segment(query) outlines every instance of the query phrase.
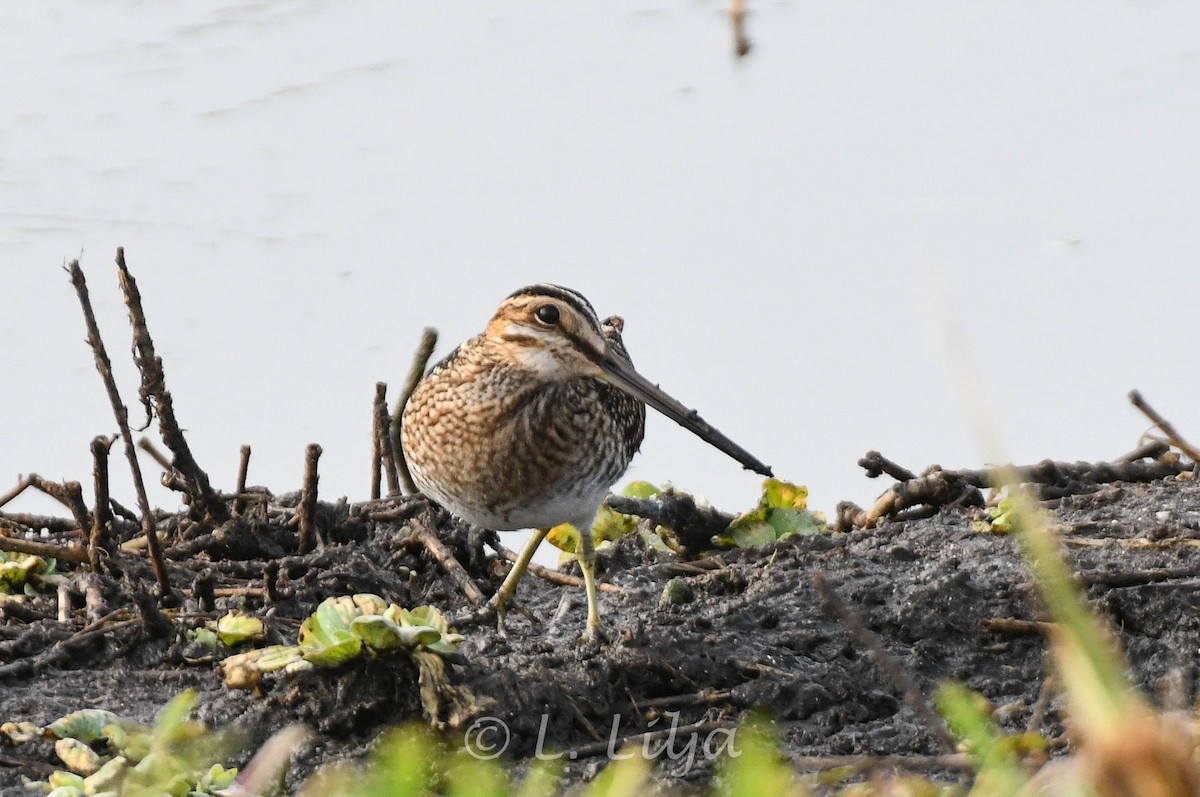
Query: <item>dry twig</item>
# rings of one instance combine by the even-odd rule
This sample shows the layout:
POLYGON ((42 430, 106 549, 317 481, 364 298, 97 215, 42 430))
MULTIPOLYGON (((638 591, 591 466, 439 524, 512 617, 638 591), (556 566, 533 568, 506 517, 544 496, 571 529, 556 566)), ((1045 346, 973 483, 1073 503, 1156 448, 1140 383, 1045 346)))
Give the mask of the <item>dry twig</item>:
MULTIPOLYGON (((1030 466, 956 470, 944 470, 935 466, 918 477, 899 482, 881 496, 869 510, 864 510, 849 502, 839 503, 835 528, 839 531, 873 528, 886 518, 898 520, 930 516, 946 505, 982 506, 985 502, 981 491, 995 484, 995 474, 1002 471, 1014 472, 1019 483, 1037 485, 1043 499, 1096 491, 1098 485, 1119 481, 1146 482, 1177 474, 1189 468, 1174 458, 1162 457, 1158 459, 1120 460, 1109 462, 1057 462, 1048 459, 1030 466)), ((859 461, 871 477, 882 474, 905 475, 909 472, 874 451, 859 461)), ((1158 452, 1158 448, 1145 448, 1146 452, 1158 452)))
POLYGON ((95 506, 92 516, 92 522, 88 547, 89 562, 94 571, 99 572, 101 564, 101 552, 107 550, 110 544, 110 533, 113 516, 109 504, 109 475, 108 460, 110 448, 115 439, 97 435, 90 444, 94 462, 94 482, 95 506))
POLYGON ((317 465, 323 449, 319 444, 308 444, 306 451, 305 472, 301 499, 297 515, 299 519, 300 533, 299 548, 301 553, 308 553, 315 549, 318 543, 315 518, 319 479, 317 465))
POLYGON ((400 489, 398 472, 395 453, 390 432, 391 424, 387 409, 386 392, 386 384, 380 381, 376 386, 376 393, 373 408, 374 429, 373 438, 373 454, 371 499, 379 499, 381 492, 381 468, 386 477, 389 496, 400 495, 400 489))
POLYGON ((166 388, 162 359, 155 354, 154 345, 149 333, 139 291, 135 280, 125 264, 123 248, 118 248, 116 259, 120 284, 124 293, 132 327, 134 360, 143 378, 138 393, 149 420, 152 402, 159 420, 159 430, 164 443, 173 454, 172 466, 184 478, 196 520, 207 518, 209 522, 220 523, 229 518, 229 510, 210 484, 209 478, 194 459, 174 412, 172 395, 166 388))
POLYGON ((39 542, 10 537, 0 536, 0 550, 28 554, 78 564, 89 563, 89 557, 88 552, 79 546, 65 546, 39 542))
MULTIPOLYGON (((127 459, 130 465, 141 514, 142 530, 147 542, 152 566, 158 583, 161 596, 166 600, 172 596, 171 586, 155 531, 154 517, 147 498, 141 470, 128 421, 128 409, 121 400, 112 372, 111 365, 96 322, 84 276, 77 259, 70 263, 67 269, 80 302, 88 332, 88 341, 93 351, 96 365, 103 381, 124 442, 127 459)), ((118 249, 118 260, 123 262, 123 251, 118 249)), ((89 524, 81 524, 81 528, 89 528, 89 524)))
POLYGON ((245 508, 245 503, 246 483, 248 476, 248 470, 251 453, 251 445, 242 445, 240 451, 240 457, 236 488, 236 495, 234 500, 233 511, 234 515, 240 516, 245 508))
POLYGON ((1135 389, 1128 394, 1129 401, 1151 420, 1167 437, 1170 442, 1192 460, 1193 463, 1200 462, 1200 452, 1183 439, 1174 426, 1149 405, 1139 391, 1135 389))
POLYGON ((415 539, 421 543, 447 574, 471 604, 477 607, 486 602, 485 597, 453 554, 424 523, 414 523, 409 526, 415 539))
POLYGON ((403 453, 400 439, 403 409, 425 373, 428 363, 437 344, 438 336, 436 329, 428 327, 423 330, 421 340, 416 351, 402 391, 398 398, 389 431, 397 467, 405 492, 411 494, 417 491, 403 453))
POLYGON ((1016 618, 982 618, 979 625, 985 631, 1018 635, 1048 635, 1055 627, 1054 623, 1043 621, 1027 620, 1016 618))

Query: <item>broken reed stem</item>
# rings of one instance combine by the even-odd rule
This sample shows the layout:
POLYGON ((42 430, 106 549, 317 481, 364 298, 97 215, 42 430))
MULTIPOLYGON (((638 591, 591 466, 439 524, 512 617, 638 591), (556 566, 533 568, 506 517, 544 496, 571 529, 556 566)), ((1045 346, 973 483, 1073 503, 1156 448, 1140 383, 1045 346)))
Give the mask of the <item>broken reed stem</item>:
MULTIPOLYGON (((386 396, 387 383, 379 382, 376 386, 376 395, 374 409, 375 414, 376 442, 379 448, 379 456, 382 462, 382 469, 387 481, 389 497, 400 495, 400 488, 396 452, 393 446, 391 436, 391 420, 388 414, 386 396)), ((375 470, 375 478, 378 479, 378 464, 375 470)), ((373 491, 372 498, 379 498, 378 494, 373 491)), ((378 485, 373 484, 373 489, 378 489, 378 485)))
POLYGON ((266 600, 267 604, 276 604, 279 602, 278 581, 280 566, 278 560, 270 560, 264 569, 263 577, 266 600))
POLYGON ((1054 683, 1053 675, 1047 675, 1043 680, 1039 693, 1032 708, 1026 728, 1027 733, 1039 733, 1053 693, 1054 683))
POLYGON ((979 626, 985 631, 996 633, 1004 633, 1018 635, 1047 635, 1056 628, 1055 624, 1050 622, 1015 618, 982 618, 979 626))
POLYGON ((83 500, 81 485, 74 481, 68 481, 61 484, 47 480, 36 474, 29 474, 20 483, 18 493, 29 487, 33 487, 58 501, 70 510, 73 517, 79 528, 86 529, 91 528, 91 517, 83 500))
POLYGON ((392 445, 399 474, 405 493, 410 494, 418 492, 403 454, 400 437, 403 411, 409 399, 426 372, 427 366, 438 340, 438 334, 435 328, 427 327, 422 331, 422 336, 406 378, 405 384, 398 398, 389 431, 390 441, 392 445))
POLYGON ((317 467, 319 458, 324 450, 316 443, 307 445, 306 453, 304 478, 301 499, 298 511, 300 531, 299 549, 301 553, 308 553, 315 549, 318 542, 315 525, 315 517, 319 476, 317 467))
POLYGON ((248 468, 251 455, 251 445, 242 445, 240 451, 240 458, 233 511, 235 516, 240 516, 245 508, 245 495, 246 483, 248 476, 248 468))
POLYGON ((150 439, 146 437, 141 437, 137 444, 138 448, 149 455, 166 473, 171 473, 174 469, 170 460, 160 451, 155 447, 150 439))
POLYGON ((21 531, 45 529, 49 533, 60 533, 78 530, 80 526, 72 519, 46 516, 27 513, 0 513, 0 524, 6 524, 10 527, 17 528, 21 531))
POLYGON ((416 523, 411 527, 415 538, 421 543, 472 605, 478 607, 487 600, 469 575, 446 545, 423 523, 416 523))
POLYGON ((375 400, 372 409, 373 428, 372 441, 372 460, 371 467, 370 500, 379 500, 381 493, 381 482, 382 446, 381 437, 383 436, 378 409, 380 398, 380 389, 385 383, 377 383, 375 400))
POLYGON ((858 465, 864 469, 868 478, 876 478, 881 475, 885 474, 899 481, 910 481, 918 478, 916 474, 891 460, 875 450, 870 450, 858 461, 858 465))
POLYGON ((44 558, 54 558, 58 560, 75 564, 84 564, 89 562, 88 552, 79 547, 57 545, 10 537, 0 536, 0 550, 37 556, 44 558))
MULTIPOLYGON (((144 482, 128 421, 128 410, 120 398, 111 368, 111 362, 106 352, 91 305, 85 278, 77 259, 70 263, 68 270, 82 308, 88 333, 88 341, 93 351, 96 366, 102 378, 124 442, 126 455, 130 465, 141 515, 142 530, 147 542, 152 567, 159 585, 160 594, 164 599, 173 594, 155 530, 154 517, 147 498, 144 482)), ((80 528, 89 528, 85 524, 80 528)))
POLYGON ((29 481, 28 477, 22 477, 14 488, 0 496, 0 509, 21 494, 31 485, 29 481))
POLYGON ((123 248, 118 248, 116 258, 119 279, 133 329, 133 345, 134 359, 142 378, 139 395, 149 420, 152 401, 159 420, 159 430, 164 442, 174 457, 172 464, 185 480, 193 510, 197 512, 196 520, 205 515, 214 525, 229 519, 229 509, 212 488, 208 477, 195 460, 174 414, 172 394, 166 388, 162 359, 156 356, 153 342, 150 336, 136 281, 126 266, 123 248))
POLYGON ((1145 415, 1167 436, 1171 443, 1186 455, 1194 462, 1200 462, 1200 452, 1185 441, 1170 422, 1163 417, 1146 402, 1140 391, 1134 389, 1128 395, 1130 402, 1145 415))
POLYGON ((103 436, 96 436, 90 445, 94 461, 94 482, 95 506, 92 516, 92 523, 88 545, 89 562, 93 570, 98 573, 101 565, 101 552, 107 549, 109 544, 109 533, 113 517, 109 503, 110 498, 109 483, 109 452, 114 439, 103 436))
POLYGON ((860 617, 846 605, 822 572, 818 571, 812 575, 812 583, 825 600, 830 610, 844 622, 851 632, 868 650, 875 661, 887 674, 896 688, 903 693, 905 701, 946 749, 951 752, 957 751, 957 744, 936 714, 929 706, 916 683, 887 651, 877 635, 865 626, 860 617))

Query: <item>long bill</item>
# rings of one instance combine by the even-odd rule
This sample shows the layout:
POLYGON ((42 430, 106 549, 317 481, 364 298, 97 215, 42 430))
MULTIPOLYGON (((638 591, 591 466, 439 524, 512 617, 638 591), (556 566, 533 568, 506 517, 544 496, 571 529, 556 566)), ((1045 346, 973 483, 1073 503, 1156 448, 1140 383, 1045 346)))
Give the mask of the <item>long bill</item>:
POLYGON ((688 408, 636 372, 631 363, 609 346, 597 364, 612 384, 673 420, 699 437, 736 460, 746 468, 767 477, 773 476, 770 468, 700 417, 697 411, 688 408))

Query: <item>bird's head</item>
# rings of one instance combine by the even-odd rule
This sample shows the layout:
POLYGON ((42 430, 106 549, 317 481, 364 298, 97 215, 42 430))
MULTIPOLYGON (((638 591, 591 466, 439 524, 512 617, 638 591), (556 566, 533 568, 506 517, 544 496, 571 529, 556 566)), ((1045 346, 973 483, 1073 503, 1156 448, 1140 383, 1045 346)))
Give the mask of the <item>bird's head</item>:
POLYGON ((657 410, 756 472, 770 477, 770 469, 674 398, 634 370, 621 339, 623 321, 615 315, 601 322, 589 301, 576 291, 556 285, 538 284, 518 290, 503 301, 487 327, 484 338, 500 347, 505 354, 549 381, 588 376, 601 379, 657 410))
POLYGON ((544 379, 553 381, 581 376, 604 377, 603 362, 614 354, 605 329, 588 300, 575 291, 555 285, 540 284, 524 288, 507 297, 497 310, 485 332, 487 339, 500 347, 508 356, 544 379))

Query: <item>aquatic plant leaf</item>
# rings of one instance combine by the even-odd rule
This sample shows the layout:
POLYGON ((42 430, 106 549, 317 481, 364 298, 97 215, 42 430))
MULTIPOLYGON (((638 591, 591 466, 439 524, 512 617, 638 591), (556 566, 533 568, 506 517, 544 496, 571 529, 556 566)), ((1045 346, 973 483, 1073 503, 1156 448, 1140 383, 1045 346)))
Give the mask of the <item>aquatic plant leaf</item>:
POLYGON ((86 794, 95 795, 111 790, 117 791, 129 767, 129 760, 123 756, 116 756, 105 763, 92 774, 85 778, 83 787, 86 794))
POLYGON ((808 489, 804 486, 772 478, 764 480, 762 501, 768 509, 787 509, 804 510, 807 506, 808 489))
POLYGON ((43 736, 43 729, 36 724, 26 721, 10 722, 0 723, 0 735, 6 738, 13 744, 22 744, 43 736))
POLYGON ((768 545, 795 536, 804 536, 827 533, 827 527, 823 516, 806 509, 808 492, 806 487, 776 479, 764 479, 761 497, 756 508, 736 518, 717 539, 718 544, 730 547, 746 548, 768 545))
POLYGON ((79 740, 72 738, 63 738, 55 742, 55 753, 63 763, 71 772, 85 777, 97 771, 103 762, 99 754, 94 751, 90 746, 79 740))
POLYGON ((188 638, 205 646, 214 647, 218 644, 218 638, 216 630, 206 627, 201 627, 187 631, 188 638))
POLYGON ((622 489, 621 494, 627 497, 646 499, 652 498, 658 495, 662 490, 658 487, 648 482, 642 481, 632 481, 622 489))
POLYGON ((234 647, 242 643, 264 641, 267 637, 267 629, 263 621, 234 609, 217 620, 216 634, 221 643, 229 647, 234 647))
POLYGON ((400 625, 383 616, 372 615, 356 618, 351 625, 352 632, 362 639, 369 649, 382 651, 426 645, 438 641, 442 634, 436 629, 426 626, 400 625))
POLYGON ((235 768, 226 768, 215 762, 197 783, 197 790, 207 794, 214 794, 231 786, 237 778, 239 770, 235 768))
POLYGON ((108 742, 109 749, 123 756, 130 762, 137 763, 149 753, 153 735, 153 729, 123 720, 118 722, 104 727, 104 735, 108 742))
POLYGON ((568 554, 572 557, 577 554, 581 544, 579 533, 572 524, 566 523, 551 528, 546 537, 547 541, 564 553, 568 554))
POLYGON ((321 603, 315 612, 303 621, 299 634, 299 645, 305 659, 321 666, 334 666, 354 658, 362 651, 362 640, 349 629, 357 611, 353 601, 346 596, 337 598, 328 598, 321 603))
POLYGON ((436 629, 443 634, 450 634, 449 624, 443 613, 434 606, 422 605, 410 610, 404 611, 404 618, 407 623, 419 626, 426 626, 436 629))
POLYGON ((324 645, 315 645, 311 647, 300 647, 305 659, 320 667, 332 667, 346 663, 351 659, 357 658, 362 651, 362 640, 352 634, 346 638, 324 645))
POLYGON ((273 645, 226 657, 220 663, 226 684, 230 688, 248 689, 256 687, 260 681, 262 674, 279 671, 297 672, 314 666, 304 658, 302 649, 297 646, 273 645))
POLYGON ((389 607, 391 605, 381 597, 370 593, 359 593, 351 596, 351 601, 356 609, 363 615, 383 615, 389 607))
MULTIPOLYGON (((76 773, 60 770, 53 773, 47 778, 47 782, 52 788, 50 795, 61 789, 72 790, 78 791, 81 796, 83 794, 84 784, 84 778, 76 773)), ((69 791, 65 793, 73 793, 69 791)))
POLYGON ((121 720, 114 712, 100 709, 84 709, 66 715, 46 727, 47 734, 52 738, 58 739, 71 738, 90 745, 102 739, 106 739, 105 728, 111 725, 121 726, 121 720))

